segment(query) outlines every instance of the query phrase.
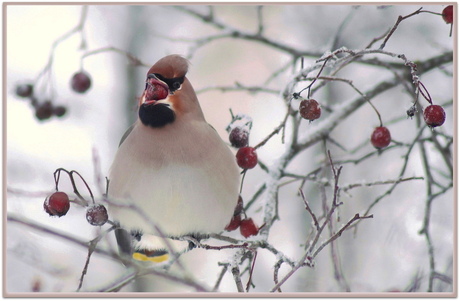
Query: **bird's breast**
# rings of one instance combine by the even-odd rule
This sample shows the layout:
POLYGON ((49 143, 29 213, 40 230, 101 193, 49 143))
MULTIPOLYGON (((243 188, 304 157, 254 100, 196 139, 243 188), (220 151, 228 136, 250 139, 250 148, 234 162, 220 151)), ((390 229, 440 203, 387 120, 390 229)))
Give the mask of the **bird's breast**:
POLYGON ((148 232, 152 229, 152 222, 156 224, 168 235, 175 236, 196 233, 209 233, 222 231, 229 222, 238 199, 239 173, 234 157, 228 148, 213 129, 206 124, 190 125, 189 131, 170 132, 148 131, 149 135, 145 136, 142 128, 135 128, 122 145, 117 153, 110 172, 109 197, 123 203, 133 204, 146 214, 148 221, 133 210, 110 205, 109 211, 113 219, 118 220, 125 228, 138 229, 148 232))

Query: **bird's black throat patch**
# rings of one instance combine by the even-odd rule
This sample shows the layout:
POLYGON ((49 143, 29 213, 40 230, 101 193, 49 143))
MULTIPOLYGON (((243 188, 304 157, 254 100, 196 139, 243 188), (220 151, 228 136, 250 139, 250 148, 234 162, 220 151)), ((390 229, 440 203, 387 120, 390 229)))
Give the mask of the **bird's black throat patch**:
POLYGON ((169 105, 160 103, 161 104, 142 104, 139 109, 139 117, 141 121, 144 125, 156 128, 164 126, 175 121, 175 112, 171 109, 169 105))

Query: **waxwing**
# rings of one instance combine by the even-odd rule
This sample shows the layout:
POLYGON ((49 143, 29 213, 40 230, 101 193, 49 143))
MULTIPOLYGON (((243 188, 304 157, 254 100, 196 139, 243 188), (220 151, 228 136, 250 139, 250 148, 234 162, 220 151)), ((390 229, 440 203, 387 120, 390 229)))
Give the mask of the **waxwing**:
POLYGON ((240 175, 234 155, 215 130, 206 121, 193 88, 186 76, 189 64, 187 60, 178 55, 170 55, 161 59, 151 67, 147 74, 145 89, 140 99, 137 120, 123 136, 109 173, 108 196, 110 201, 109 216, 121 226, 115 233, 121 252, 130 254, 134 259, 155 262, 164 262, 171 258, 170 254, 192 247, 191 242, 176 240, 180 237, 189 236, 199 239, 213 233, 220 233, 230 221, 238 200, 240 175))

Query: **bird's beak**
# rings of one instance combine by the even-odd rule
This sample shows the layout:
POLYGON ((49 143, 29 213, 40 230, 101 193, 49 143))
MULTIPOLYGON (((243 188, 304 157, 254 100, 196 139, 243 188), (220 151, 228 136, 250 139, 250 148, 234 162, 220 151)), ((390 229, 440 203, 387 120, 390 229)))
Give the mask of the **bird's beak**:
POLYGON ((145 90, 141 99, 141 104, 149 105, 154 104, 158 101, 166 98, 169 94, 169 88, 167 84, 160 80, 153 74, 149 74, 147 77, 145 90))

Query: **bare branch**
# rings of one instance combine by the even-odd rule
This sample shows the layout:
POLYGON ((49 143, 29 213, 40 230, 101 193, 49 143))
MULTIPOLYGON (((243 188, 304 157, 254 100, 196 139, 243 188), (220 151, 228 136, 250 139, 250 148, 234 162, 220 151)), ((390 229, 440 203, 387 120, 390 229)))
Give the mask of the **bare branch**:
POLYGON ((308 203, 302 190, 303 189, 299 189, 299 191, 304 202, 306 209, 312 217, 314 224, 314 225, 316 228, 318 232, 320 229, 318 221, 315 215, 312 211, 308 203))
POLYGON ((340 237, 344 231, 348 229, 354 222, 358 220, 363 219, 373 218, 373 215, 365 216, 360 216, 359 214, 355 214, 355 216, 347 222, 347 224, 343 226, 340 230, 326 241, 317 248, 311 257, 311 261, 312 260, 320 253, 323 248, 333 241, 340 237))
POLYGON ((214 16, 211 17, 208 15, 201 14, 195 11, 183 6, 174 6, 174 8, 190 15, 197 18, 203 22, 208 24, 227 33, 225 37, 229 37, 233 38, 238 39, 248 40, 256 42, 261 43, 267 46, 292 55, 296 57, 304 56, 308 56, 317 57, 321 55, 318 53, 307 51, 300 51, 295 48, 289 46, 278 41, 273 40, 259 34, 258 32, 254 33, 247 33, 234 28, 222 22, 217 20, 214 16))

